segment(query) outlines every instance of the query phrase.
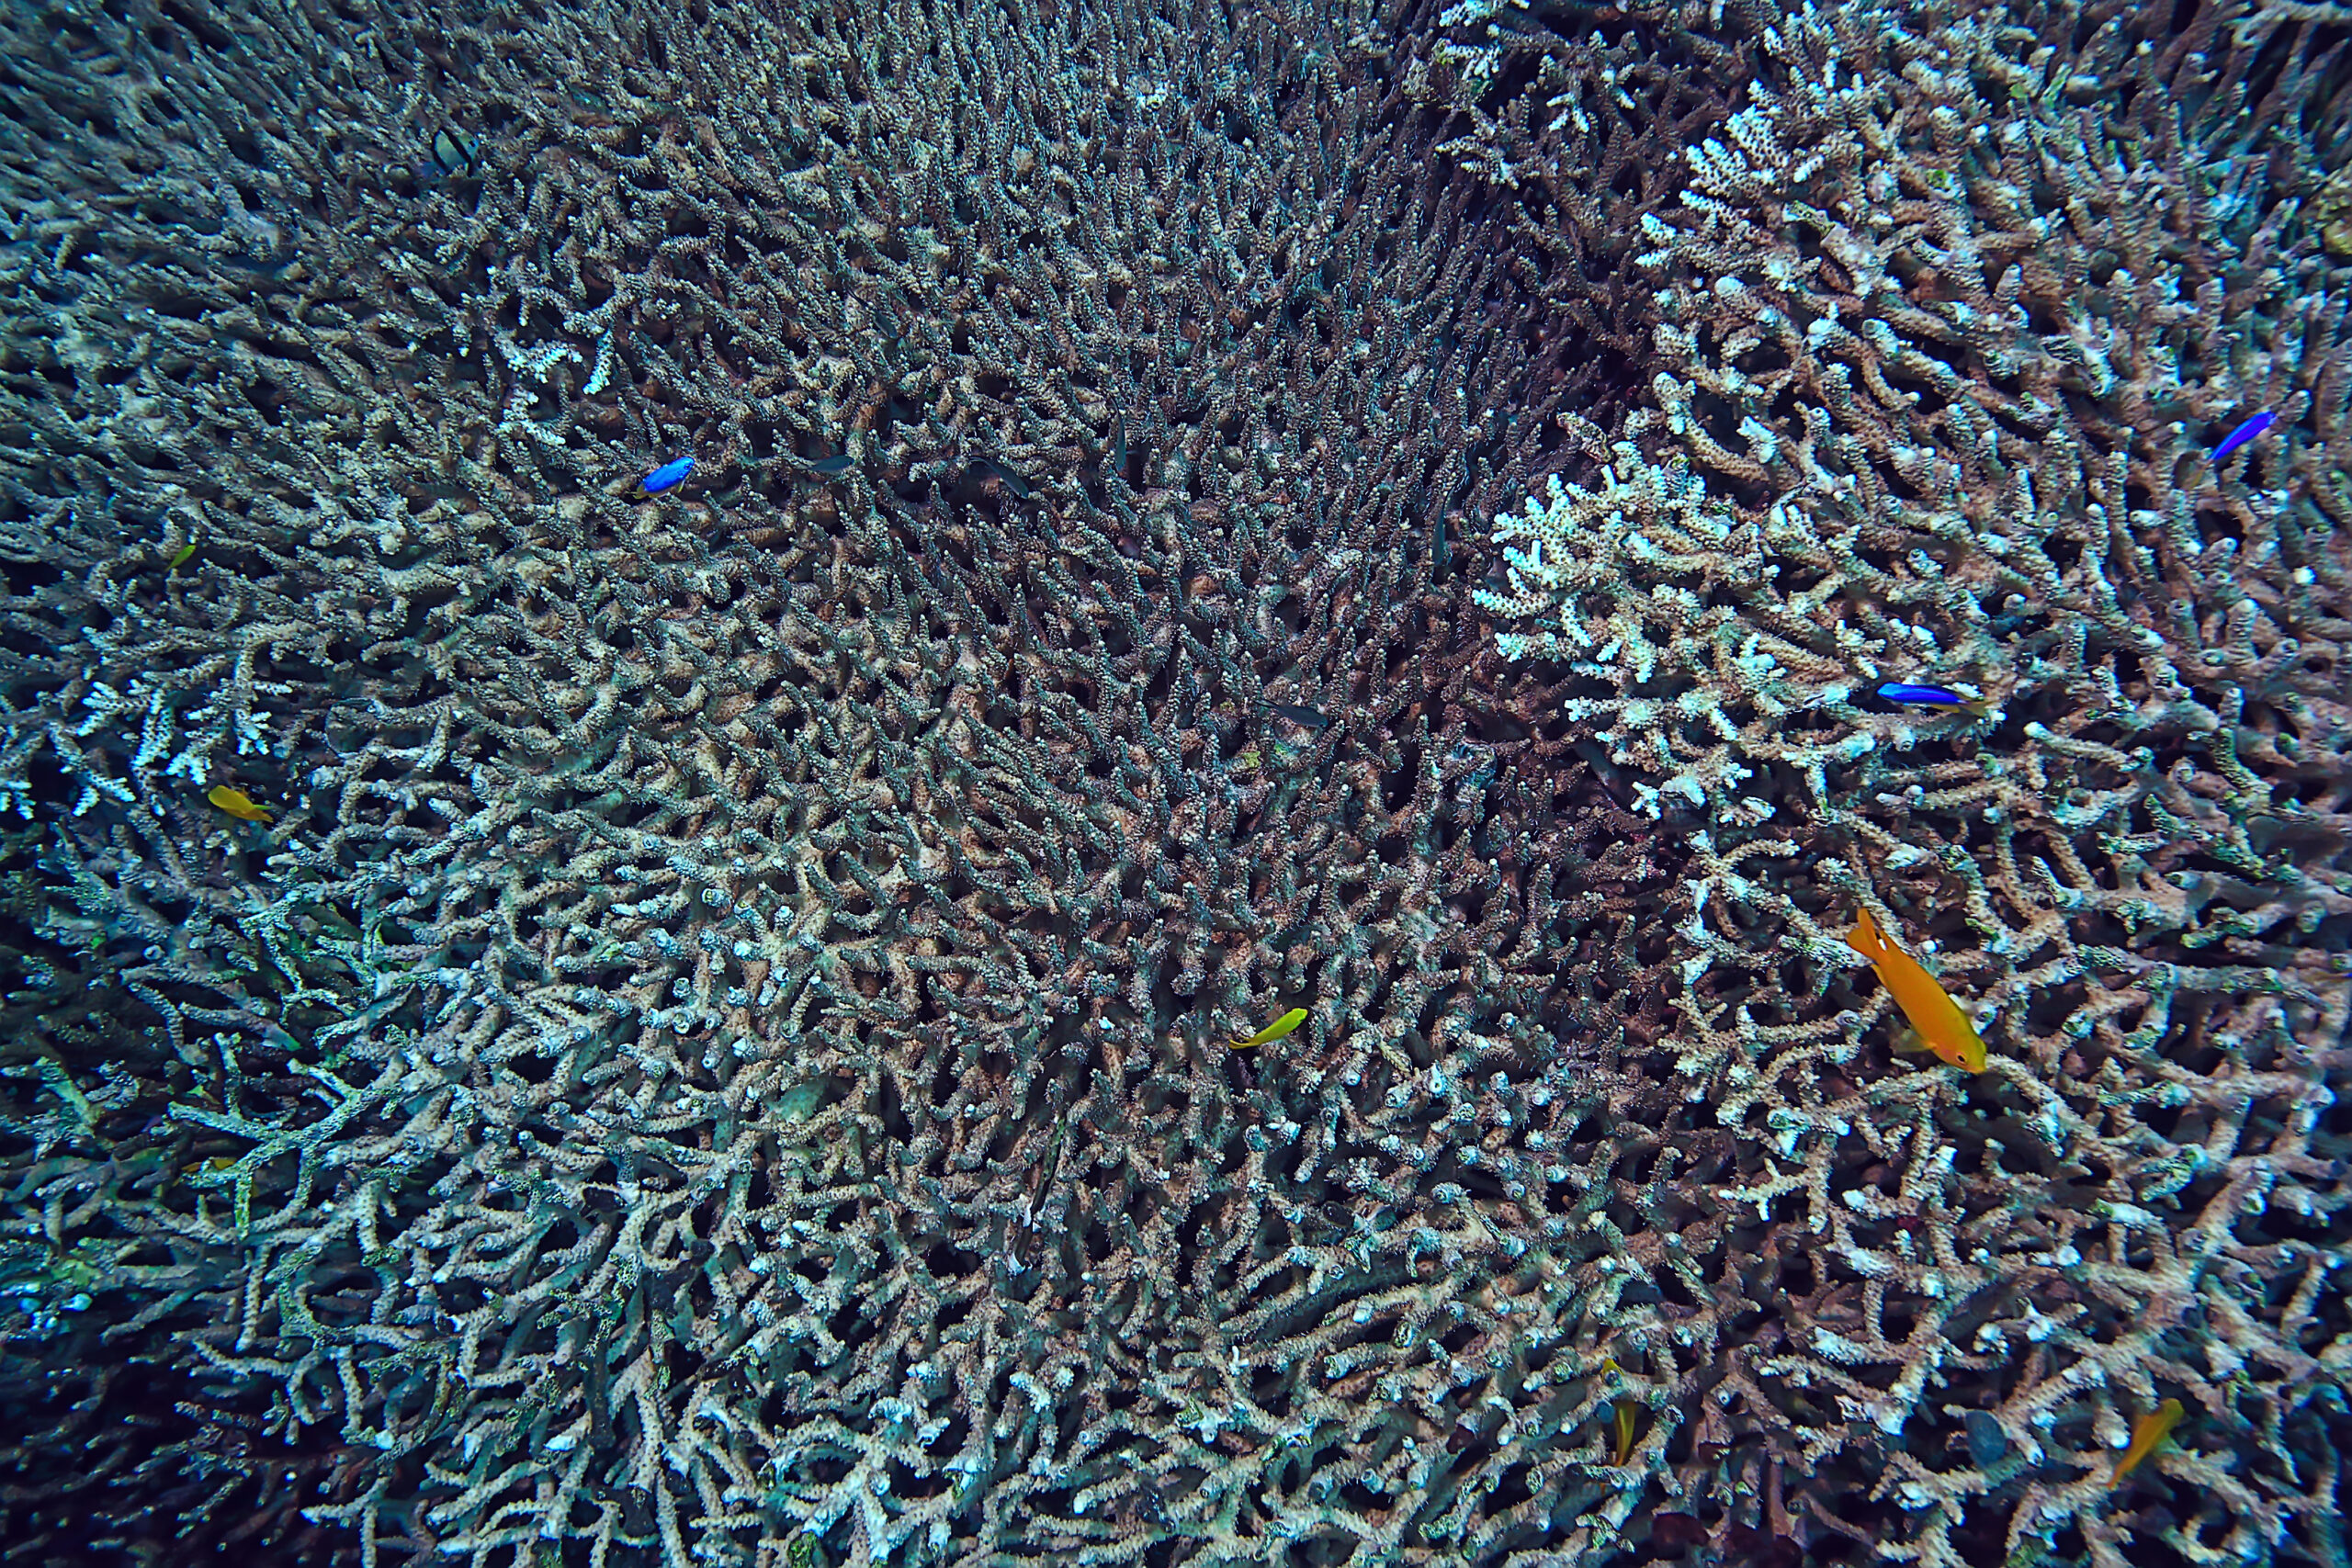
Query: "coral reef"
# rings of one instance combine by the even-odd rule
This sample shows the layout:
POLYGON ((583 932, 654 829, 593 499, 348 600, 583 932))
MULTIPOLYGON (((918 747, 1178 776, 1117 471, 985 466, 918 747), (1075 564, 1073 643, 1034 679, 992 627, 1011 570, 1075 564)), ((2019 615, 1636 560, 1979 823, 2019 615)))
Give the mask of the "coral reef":
POLYGON ((2114 12, 2070 55, 1997 12, 1910 33, 1860 11, 1804 12, 1769 28, 1752 98, 1690 157, 1690 187, 1639 263, 1660 283, 1654 402, 1628 415, 1591 482, 1561 484, 1498 525, 1508 579, 1480 591, 1510 655, 1573 670, 1562 716, 1590 734, 1647 815, 1684 823, 1697 851, 1671 1041, 1710 1120, 1774 1148, 1714 1201, 1756 1205, 1745 1251, 1798 1234, 1814 1290, 1784 1305, 1775 1335, 1734 1342, 1702 1312, 1676 1402, 1714 1430, 1792 1428, 1778 1450, 1814 1472, 1854 1457, 1917 1521, 1881 1557, 1946 1564, 1985 1560, 1952 1535, 1998 1498, 2009 1562, 2042 1551, 2066 1529, 2102 1563, 2134 1539, 2245 1562, 2299 1549, 2343 1561, 2332 1517, 2346 1362, 2344 1130, 2351 780, 2352 550, 2346 287, 2292 197, 2319 183, 2306 134, 2343 146, 2347 91, 2339 40, 2202 8, 2177 35, 2141 12, 2114 12), (1876 1043, 1887 1005, 1840 938, 1857 906, 1894 914, 1998 1043, 1986 1077, 1892 1067, 1876 1043), (2190 1403, 2168 1499, 2106 1498, 2110 1449, 2168 1393, 2190 1403), (1929 680, 1983 694, 1987 718, 1892 711, 1869 694, 1884 680, 1929 680), (2216 470, 2203 449, 2256 408, 2291 434, 2216 470), (1957 1440, 1973 1405, 1997 1423, 1983 1461, 1957 1440))
POLYGON ((19 1408, 107 1409, 81 1367, 130 1355, 185 1419, 152 1438, 206 1486, 20 1451, 9 1536, 37 1556, 96 1517, 125 1552, 231 1534, 283 1492, 271 1445, 315 1494, 299 1514, 384 1551, 488 1558, 549 1541, 667 1560, 772 1550, 786 1530, 865 1556, 1045 1551, 1072 1562, 1272 1539, 1498 1541, 1606 1494, 1573 1384, 1501 1447, 1481 1430, 1498 1259, 1528 1250, 1487 1200, 1544 1184, 1518 1139, 1617 1121, 1640 1086, 1597 1070, 1657 992, 1629 899, 1641 829, 1576 765, 1508 770, 1473 708, 1501 661, 1467 615, 1465 521, 1505 505, 1597 380, 1574 322, 1544 321, 1361 17, 1000 27, 912 7, 868 27, 553 18, 528 50, 485 29, 401 39, 371 62, 291 36, 274 47, 337 62, 311 91, 408 110, 307 142, 334 115, 219 38, 106 25, 28 50, 27 81, 83 116, 26 114, 22 185, 105 192, 125 220, 97 231, 26 194, 14 288, 51 325, 20 340, 8 745, 21 805, 51 837, 18 849, 15 1240, 109 1261, 107 1286, 11 1367, 19 1408), (1224 1044, 1294 1002, 1314 1021, 1247 1066, 1224 1044), (277 812, 260 825, 202 804, 223 783, 277 812), (542 79, 617 36, 636 62, 542 79), (695 478, 651 500, 640 477, 687 454, 695 478), (1524 1479, 1555 1433, 1587 1458, 1524 1479))
POLYGON ((2344 1561, 2331 1503, 2345 1419, 2346 880, 2346 364, 2328 171, 2346 135, 2340 28, 2274 6, 1750 14, 1727 6, 1244 9, 1032 5, 645 12, 623 5, 343 17, 126 4, 11 17, 0 164, 5 626, 0 646, 0 1559, 171 1561, 246 1542, 301 1562, 1638 1562, 1681 1552, 1744 1562, 2344 1561), (1889 1058, 1883 994, 1838 935, 1858 902, 1940 972, 1994 1046, 1981 1080, 1889 1058), (1899 677, 1981 690, 1991 717, 1884 712, 1866 694, 1899 677), (2107 1488, 2132 1418, 2174 1394, 2189 1409, 2172 1446, 2107 1488), (2280 423, 2215 474, 2199 454, 2256 404, 2280 423), (1294 1005, 1309 1021, 1247 1054, 1227 1049, 1294 1005), (248 822, 207 803, 225 784, 273 813, 248 822))

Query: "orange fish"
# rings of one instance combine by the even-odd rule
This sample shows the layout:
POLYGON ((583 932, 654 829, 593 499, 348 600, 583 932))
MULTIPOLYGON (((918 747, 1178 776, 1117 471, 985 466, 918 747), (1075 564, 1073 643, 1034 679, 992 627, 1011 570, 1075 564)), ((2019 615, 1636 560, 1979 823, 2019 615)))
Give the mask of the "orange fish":
POLYGON ((224 784, 211 786, 207 795, 208 800, 217 807, 231 816, 243 820, 266 823, 272 820, 271 809, 259 805, 240 790, 224 784))
POLYGON ((1970 1021, 1933 976, 1882 932, 1867 907, 1859 910, 1855 928, 1846 940, 1849 946, 1868 959, 1917 1035, 1921 1045, 1950 1065, 1978 1074, 1986 1069, 1987 1049, 1970 1021))
POLYGON ((2110 1481, 2110 1487, 2118 1485, 2165 1438, 2183 1418, 2185 1413, 2183 1404, 2177 1398, 2166 1398, 2154 1413, 2138 1416, 2134 1422, 2132 1441, 2117 1465, 2110 1481))

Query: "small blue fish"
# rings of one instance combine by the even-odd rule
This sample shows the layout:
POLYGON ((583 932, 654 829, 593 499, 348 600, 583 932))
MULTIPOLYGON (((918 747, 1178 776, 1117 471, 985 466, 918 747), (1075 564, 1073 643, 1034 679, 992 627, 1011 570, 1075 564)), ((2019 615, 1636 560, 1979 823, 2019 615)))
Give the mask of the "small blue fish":
POLYGON ((1886 682, 1876 688, 1876 694, 1883 699, 1894 703, 1917 705, 1960 708, 1979 716, 1984 716, 1986 705, 1983 700, 1970 698, 1961 694, 1939 686, 1886 682))
POLYGON ((642 487, 647 494, 660 493, 679 484, 690 475, 695 467, 695 458, 688 457, 679 458, 662 466, 646 476, 642 481, 642 487))
POLYGON ((1272 703, 1268 705, 1272 711, 1304 728, 1319 732, 1332 722, 1329 716, 1316 709, 1298 705, 1272 703))
POLYGON ((1968 1453, 1973 1463, 1980 1469, 1987 1469, 1999 1461, 2008 1451, 2008 1439, 1998 1420, 1989 1411, 1970 1410, 1965 1416, 1963 1427, 1968 1453))
POLYGON ((2275 422, 2275 414, 2266 410, 2246 420, 2231 432, 2212 452, 2211 461, 2216 466, 2233 452, 2259 436, 2275 422))

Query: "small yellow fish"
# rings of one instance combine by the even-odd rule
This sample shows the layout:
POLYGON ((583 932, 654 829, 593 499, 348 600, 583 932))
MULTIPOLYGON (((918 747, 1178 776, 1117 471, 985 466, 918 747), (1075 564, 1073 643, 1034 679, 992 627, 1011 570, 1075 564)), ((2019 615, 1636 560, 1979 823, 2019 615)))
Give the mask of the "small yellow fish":
POLYGON ((1627 1399, 1615 1402, 1613 1408, 1613 1424, 1615 1442, 1612 1464, 1622 1468, 1629 1463, 1634 1448, 1638 1405, 1634 1401, 1627 1399))
POLYGON ((1299 1027, 1309 1016, 1307 1009, 1294 1008, 1248 1038, 1230 1043, 1229 1049, 1239 1050, 1248 1049, 1283 1038, 1299 1027))
POLYGON ((173 556, 167 569, 167 572, 175 572, 196 555, 198 546, 194 540, 190 540, 180 547, 173 556))
POLYGON ((243 820, 266 823, 272 820, 272 810, 255 803, 241 790, 223 784, 211 786, 206 798, 218 808, 233 817, 243 820))
POLYGON ((1871 961, 1878 976, 1902 1010, 1922 1044, 1944 1062, 1975 1074, 1986 1070, 1987 1049, 1970 1021, 1933 976, 1882 932, 1867 907, 1858 911, 1856 927, 1846 940, 1853 949, 1871 961))
POLYGON ((2110 1487, 2119 1485, 2165 1438, 2183 1418, 2185 1412, 2182 1403, 2177 1398, 2166 1398, 2154 1413, 2140 1416, 2134 1422, 2132 1441, 2117 1465, 2110 1480, 2110 1487))

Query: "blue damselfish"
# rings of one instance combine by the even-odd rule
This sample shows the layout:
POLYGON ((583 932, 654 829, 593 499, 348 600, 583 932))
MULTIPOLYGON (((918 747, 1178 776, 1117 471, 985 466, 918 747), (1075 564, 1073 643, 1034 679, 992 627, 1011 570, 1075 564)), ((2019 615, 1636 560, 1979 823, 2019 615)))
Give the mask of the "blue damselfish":
POLYGON ((1877 688, 1877 694, 1881 698, 1891 702, 1917 705, 1966 707, 1973 705, 1974 700, 1958 693, 1937 686, 1887 682, 1877 688))
POLYGON ((2213 451, 2211 461, 2217 464, 2237 449, 2256 438, 2275 422, 2275 414, 2266 410, 2246 420, 2231 432, 2213 451))
POLYGON ((695 466, 695 458, 688 457, 676 459, 657 468, 646 476, 642 481, 643 490, 649 494, 659 493, 677 485, 690 475, 695 466))

